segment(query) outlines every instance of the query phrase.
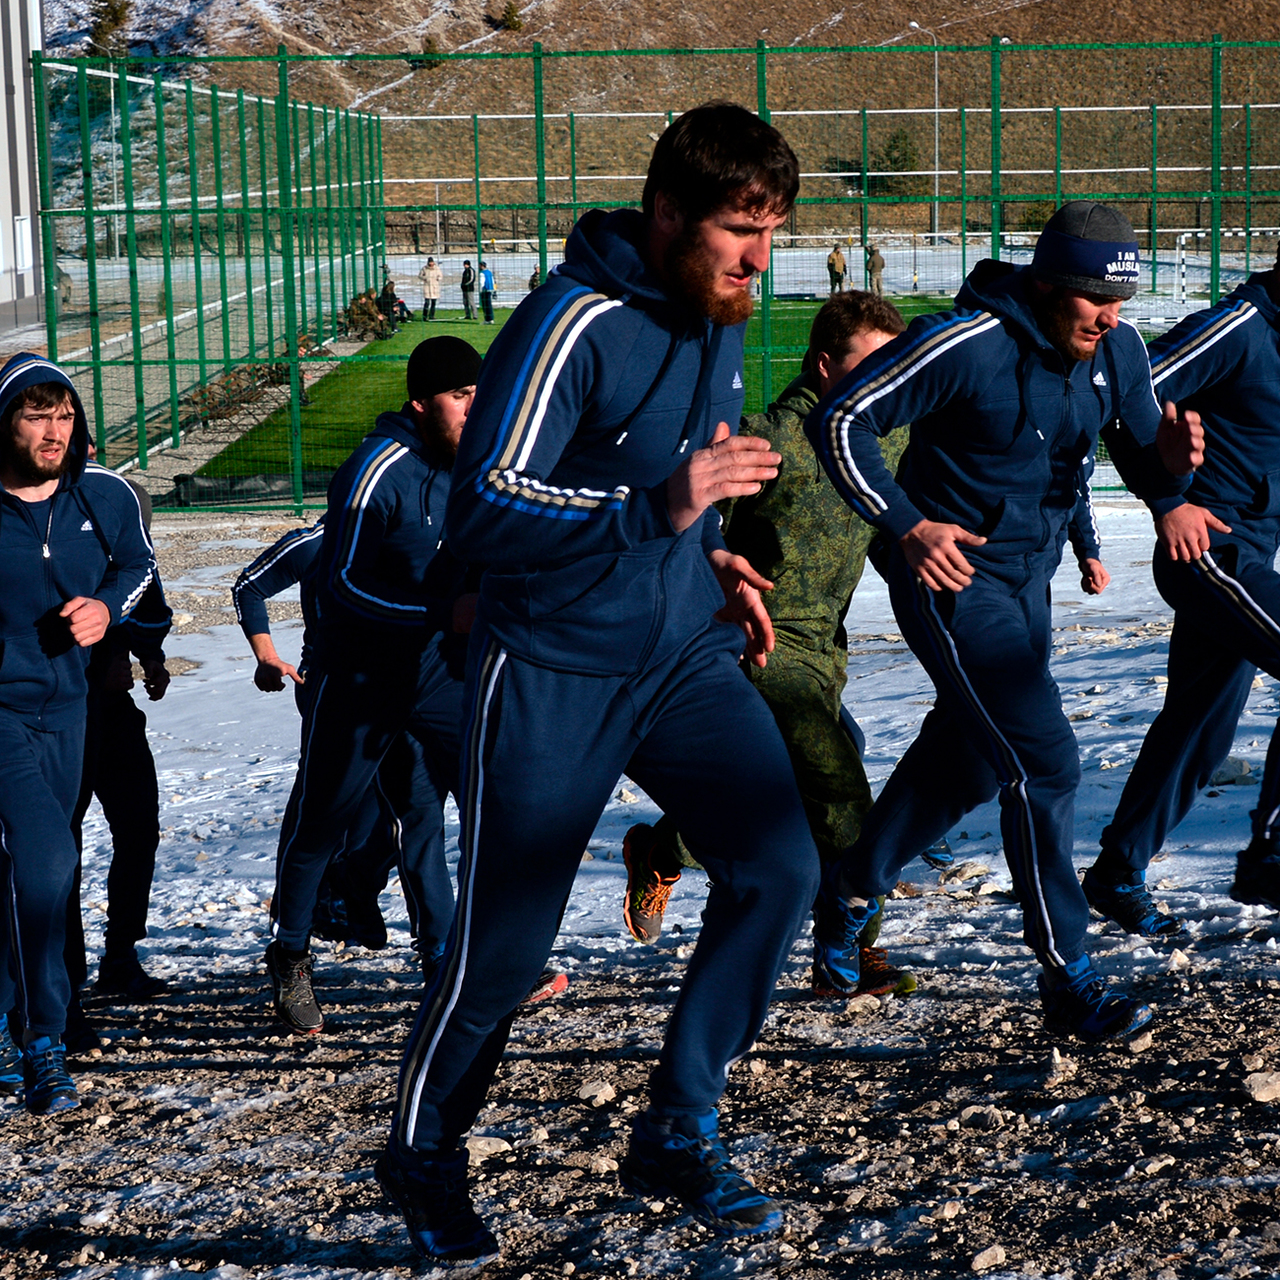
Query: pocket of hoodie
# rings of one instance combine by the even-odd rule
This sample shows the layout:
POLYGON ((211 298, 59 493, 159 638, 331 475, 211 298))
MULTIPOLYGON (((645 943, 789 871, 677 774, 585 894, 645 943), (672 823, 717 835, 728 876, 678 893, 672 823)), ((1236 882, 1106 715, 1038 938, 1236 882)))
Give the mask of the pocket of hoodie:
POLYGON ((1280 515, 1280 470, 1273 470, 1265 475, 1255 494, 1254 501, 1251 507, 1251 513, 1264 517, 1272 517, 1280 515))

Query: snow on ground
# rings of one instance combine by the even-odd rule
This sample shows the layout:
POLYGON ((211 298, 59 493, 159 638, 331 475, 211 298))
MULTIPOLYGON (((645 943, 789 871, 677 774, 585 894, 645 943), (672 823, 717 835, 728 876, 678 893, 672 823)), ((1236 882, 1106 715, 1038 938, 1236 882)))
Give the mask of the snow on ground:
MULTIPOLYGON (((148 1197, 179 1226, 153 1244, 112 1239, 105 1246, 119 1262, 96 1262, 92 1247, 61 1262, 58 1275, 153 1280, 186 1272, 173 1257, 183 1240, 238 1263, 201 1268, 226 1280, 267 1275, 293 1280, 391 1274, 374 1257, 408 1261, 402 1230, 388 1207, 344 1219, 330 1253, 288 1196, 322 1197, 325 1177, 337 1188, 368 1179, 369 1148, 389 1112, 397 1026, 381 1012, 355 1007, 360 990, 387 989, 375 999, 413 999, 404 907, 395 882, 382 900, 392 929, 392 950, 342 963, 328 948, 320 952, 319 966, 339 976, 321 999, 348 1002, 322 1040, 294 1049, 267 1030, 260 964, 277 835, 294 768, 299 722, 288 694, 262 695, 250 684, 253 662, 237 628, 227 625, 173 638, 169 655, 197 665, 175 679, 164 702, 146 706, 160 781, 162 841, 152 902, 150 937, 140 948, 148 967, 214 1007, 225 998, 227 1027, 220 1032, 180 1009, 150 1014, 145 1033, 127 1016, 103 1025, 113 1052, 87 1081, 100 1125, 115 1124, 88 1157, 80 1150, 76 1192, 50 1190, 41 1199, 28 1181, 17 1220, 0 1204, 0 1234, 39 1215, 78 1214, 82 1236, 108 1235, 113 1213, 141 1213, 148 1197), (292 1128, 311 1095, 336 1101, 339 1088, 345 1101, 357 1090, 367 1111, 343 1143, 292 1128), (210 1153, 224 1150, 227 1132, 255 1134, 253 1114, 280 1108, 269 1138, 251 1136, 235 1156, 199 1155, 200 1133, 209 1132, 210 1153), (241 1224, 295 1249, 305 1239, 306 1261, 287 1262, 278 1254, 256 1267, 241 1224), (161 1033, 183 1037, 168 1075, 154 1061, 161 1033), (140 1136, 123 1112, 140 1105, 158 1118, 140 1136), (112 1147, 111 1134, 129 1143, 152 1143, 140 1156, 112 1147), (189 1125, 186 1138, 167 1143, 165 1126, 189 1125), (381 1055, 365 1061, 360 1044, 380 1049, 381 1055), (95 1196, 94 1185, 124 1188, 95 1196), (224 1185, 206 1176, 221 1168, 224 1185), (118 1173, 132 1159, 135 1173, 118 1173)), ((959 862, 980 864, 966 885, 891 901, 881 942, 922 977, 922 993, 909 1001, 888 1001, 870 1025, 864 1017, 813 1012, 807 998, 807 943, 798 941, 769 1018, 770 1054, 748 1063, 751 1076, 803 1092, 811 1070, 802 1055, 828 1055, 852 1081, 861 1062, 882 1075, 894 1062, 939 1048, 939 1004, 957 1001, 963 983, 995 1000, 980 1027, 1001 1016, 1035 1026, 1034 965, 1020 941, 1020 922, 1001 855, 997 807, 989 804, 971 814, 950 837, 959 862)), ((602 1139, 556 1128, 570 1116, 520 1075, 562 1052, 566 1033, 580 1046, 566 1062, 575 1074, 600 1069, 640 1092, 681 967, 698 930, 705 878, 688 872, 676 890, 662 940, 643 948, 627 936, 619 912, 626 877, 619 848, 629 825, 658 816, 639 788, 622 779, 588 846, 552 959, 584 991, 637 982, 638 1005, 620 1007, 631 1023, 594 1022, 591 1008, 575 1008, 572 984, 562 1010, 518 1023, 508 1086, 515 1098, 482 1114, 479 1128, 524 1143, 549 1141, 548 1156, 607 1172, 602 1139)), ((1148 567, 1153 538, 1149 517, 1138 505, 1119 501, 1099 507, 1104 556, 1114 581, 1099 600, 1082 596, 1073 567, 1064 568, 1054 583, 1055 671, 1079 739, 1083 770, 1077 817, 1077 865, 1088 865, 1147 727, 1160 707, 1169 614, 1153 588, 1148 567)), ((1189 961, 1095 922, 1090 948, 1103 972, 1154 986, 1181 964, 1259 989, 1259 963, 1274 956, 1280 928, 1268 912, 1235 904, 1227 897, 1236 851, 1247 837, 1248 818, 1277 706, 1274 684, 1260 678, 1241 723, 1234 752, 1251 771, 1202 799, 1150 876, 1162 896, 1187 919, 1194 940, 1189 961)), ((615 1212, 611 1179, 568 1184, 601 1198, 550 1210, 557 1200, 518 1202, 524 1182, 479 1188, 480 1204, 513 1239, 536 1240, 542 1260, 599 1255, 606 1274, 637 1274, 635 1257, 645 1258, 644 1275, 773 1273, 794 1252, 705 1252, 686 1227, 642 1224, 615 1212)), ((877 788, 911 740, 930 703, 931 687, 898 636, 882 582, 868 570, 848 619, 851 652, 846 700, 867 733, 869 774, 877 788)), ((855 1185, 844 1202, 847 1217, 830 1229, 787 1192, 801 1221, 793 1238, 836 1266, 845 1253, 908 1247, 928 1209, 924 1200, 870 1216, 857 1206, 865 1189, 891 1176, 866 1153, 839 1164, 838 1144, 789 1148, 779 1125, 780 1151, 819 1161, 818 1183, 855 1185)), ((109 837, 96 805, 86 821, 85 902, 90 950, 100 949, 109 837)), ((1019 1126, 1091 1125, 1095 1114, 1117 1104, 1101 1095, 1019 1117, 1019 1126)), ((1092 1143, 1061 1157, 1063 1173, 1038 1172, 1051 1156, 1020 1144, 1011 1177, 1073 1180, 1092 1143)), ((56 1149, 0 1146, 0 1168, 61 1169, 56 1149)), ((234 570, 202 568, 174 576, 169 589, 217 593, 234 578, 234 570)), ((769 1169, 775 1140, 750 1127, 733 1150, 753 1170, 769 1169)), ((1000 1045, 1015 1023, 1006 1021, 977 1035, 977 1062, 1025 1051, 1000 1045)), ((1193 1222, 1181 1223, 1186 1250, 1209 1251, 1222 1236, 1193 1222)), ((299 623, 274 627, 281 654, 295 658, 302 637, 299 623)), ((208 541, 207 551, 242 550, 247 562, 260 544, 243 537, 208 541)), ((938 875, 915 861, 903 875, 928 891, 938 875)), ((14 1137, 57 1129, 14 1117, 14 1137)), ((620 1091, 621 1112, 599 1122, 618 1127, 635 1107, 620 1091)), ((457 862, 457 812, 449 810, 449 858, 457 862)), ((894 1097, 870 1106, 858 1118, 859 1133, 894 1097)), ((1001 1278, 1044 1275, 1027 1261, 1024 1269, 1000 1271, 1001 1278)), ((1274 1181, 1273 1162, 1257 1171, 1263 1187, 1274 1181)), ((963 1100, 992 1088, 978 1083, 960 1090, 963 1100)), ((1125 1105, 1140 1109, 1145 1094, 1135 1093, 1125 1105)), ((902 1151, 922 1151, 914 1136, 902 1151)), ((975 1197, 988 1181, 967 1184, 975 1197)), ((515 1257, 512 1280, 525 1273, 515 1257)), ((531 811, 530 823, 549 819, 531 811)))

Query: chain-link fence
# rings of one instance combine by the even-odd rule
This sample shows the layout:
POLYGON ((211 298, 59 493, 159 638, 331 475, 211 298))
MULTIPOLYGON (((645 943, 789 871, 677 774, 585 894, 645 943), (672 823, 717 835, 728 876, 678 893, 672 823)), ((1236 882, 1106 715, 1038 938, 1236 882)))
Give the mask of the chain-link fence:
POLYGON ((1215 41, 1143 45, 945 46, 923 28, 913 47, 598 51, 444 54, 434 49, 377 55, 56 62, 36 58, 43 234, 48 273, 49 345, 91 399, 98 446, 112 465, 134 464, 162 500, 234 506, 257 501, 309 506, 378 410, 399 404, 404 361, 427 327, 402 318, 422 312, 427 258, 443 270, 434 331, 459 332, 483 349, 494 331, 467 318, 462 274, 485 260, 494 271, 498 322, 559 260, 571 225, 584 208, 637 205, 652 144, 676 113, 711 98, 737 99, 774 121, 797 150, 803 174, 800 201, 778 236, 748 335, 748 408, 761 408, 798 368, 814 309, 833 287, 879 287, 908 313, 943 308, 976 260, 990 255, 1025 262, 1050 211, 1066 198, 1101 198, 1124 208, 1145 249, 1142 289, 1125 313, 1155 333, 1276 259, 1280 206, 1280 44, 1215 41))

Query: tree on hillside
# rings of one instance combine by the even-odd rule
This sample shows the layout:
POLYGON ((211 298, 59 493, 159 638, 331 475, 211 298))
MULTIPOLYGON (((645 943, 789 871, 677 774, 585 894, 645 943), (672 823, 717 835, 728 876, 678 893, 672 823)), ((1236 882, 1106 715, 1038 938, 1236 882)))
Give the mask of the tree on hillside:
POLYGON ((873 153, 869 170, 880 175, 868 178, 868 192, 872 195, 919 195, 927 189, 927 180, 915 171, 920 168, 919 153, 914 137, 905 127, 893 131, 878 150, 873 153), (908 177, 891 177, 887 174, 912 174, 908 177))
POLYGON ((127 51, 127 29, 133 0, 94 0, 90 12, 89 40, 93 54, 101 56, 123 56, 127 51))
POLYGON ((523 23, 516 0, 508 0, 497 25, 501 29, 514 32, 522 31, 523 23))

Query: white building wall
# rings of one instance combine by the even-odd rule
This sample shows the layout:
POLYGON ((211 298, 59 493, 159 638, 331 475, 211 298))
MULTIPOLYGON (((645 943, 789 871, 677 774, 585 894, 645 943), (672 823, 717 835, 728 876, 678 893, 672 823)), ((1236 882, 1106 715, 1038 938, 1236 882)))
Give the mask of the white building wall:
POLYGON ((38 189, 35 154, 34 96, 30 62, 32 50, 43 47, 41 0, 0 0, 0 68, 3 72, 4 102, 0 131, 0 329, 34 322, 43 315, 40 229, 38 219, 38 189))

